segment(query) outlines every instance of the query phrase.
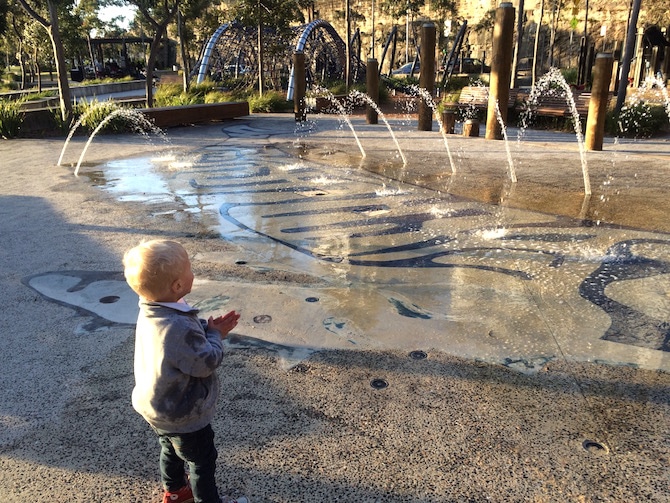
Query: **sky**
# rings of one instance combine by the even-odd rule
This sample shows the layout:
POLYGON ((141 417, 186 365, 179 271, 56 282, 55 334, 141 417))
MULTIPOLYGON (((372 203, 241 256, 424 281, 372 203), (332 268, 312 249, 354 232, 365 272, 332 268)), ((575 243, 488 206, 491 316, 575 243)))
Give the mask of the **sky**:
POLYGON ((134 10, 130 10, 133 8, 126 6, 110 6, 106 7, 102 7, 99 12, 100 18, 104 21, 109 21, 115 17, 119 16, 123 16, 125 18, 125 22, 121 23, 124 28, 128 28, 130 22, 134 16, 134 10))

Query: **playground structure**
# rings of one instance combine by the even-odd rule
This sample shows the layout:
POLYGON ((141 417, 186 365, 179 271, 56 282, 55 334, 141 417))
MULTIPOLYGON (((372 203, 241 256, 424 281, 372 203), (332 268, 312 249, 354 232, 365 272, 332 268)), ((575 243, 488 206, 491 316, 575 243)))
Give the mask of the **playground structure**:
MULTIPOLYGON (((305 53, 307 89, 311 89, 324 83, 345 79, 346 63, 346 44, 329 22, 319 19, 295 28, 289 38, 282 38, 271 28, 265 28, 263 35, 264 44, 271 49, 264 51, 263 68, 264 84, 269 88, 291 92, 294 86, 292 81, 293 67, 293 54, 297 51, 305 53)), ((207 78, 223 83, 227 86, 242 87, 253 85, 258 79, 258 34, 255 27, 245 27, 236 21, 221 26, 214 32, 205 45, 191 76, 201 82, 207 78)), ((630 72, 631 84, 637 88, 647 76, 661 73, 664 79, 668 79, 670 63, 670 51, 664 50, 669 44, 667 30, 652 26, 639 30, 635 42, 633 65, 630 72)), ((443 87, 453 75, 459 73, 459 62, 469 55, 466 45, 470 28, 466 19, 460 24, 448 49, 444 50, 436 68, 436 87, 443 87)), ((389 76, 395 67, 397 47, 403 35, 397 26, 393 26, 383 44, 378 67, 379 76, 389 76)), ((352 36, 349 46, 351 55, 350 82, 364 82, 366 70, 365 58, 361 54, 361 33, 357 29, 352 36)), ((591 81, 596 52, 594 42, 583 40, 583 53, 580 57, 578 85, 586 85, 591 81)), ((613 51, 615 61, 613 86, 619 78, 621 52, 615 44, 613 51)), ((422 53, 417 45, 414 62, 419 63, 422 53)), ((511 71, 516 75, 523 70, 519 67, 511 71)))
MULTIPOLYGON (((268 55, 263 62, 264 79, 271 88, 284 89, 291 87, 292 59, 294 52, 301 51, 308 55, 307 61, 306 76, 309 88, 325 81, 344 80, 346 68, 346 44, 329 23, 323 20, 316 20, 311 23, 294 28, 290 41, 283 40, 273 29, 266 29, 263 35, 266 47, 272 48, 264 52, 268 55)), ((256 29, 245 28, 238 21, 221 25, 210 38, 204 48, 194 71, 198 84, 208 78, 223 83, 227 78, 234 77, 238 86, 245 86, 257 80, 259 66, 256 29)), ((365 79, 365 66, 361 60, 360 34, 356 33, 351 40, 351 80, 357 82, 365 79)))

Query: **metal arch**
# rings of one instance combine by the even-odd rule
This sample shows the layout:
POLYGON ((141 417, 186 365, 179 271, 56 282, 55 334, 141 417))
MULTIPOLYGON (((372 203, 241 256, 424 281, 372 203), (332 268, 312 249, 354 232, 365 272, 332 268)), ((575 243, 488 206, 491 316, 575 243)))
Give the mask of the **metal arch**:
POLYGON ((197 78, 197 83, 200 84, 206 79, 209 65, 209 60, 219 38, 229 27, 232 23, 226 23, 218 27, 217 29, 210 38, 204 49, 199 68, 197 78))
MULTIPOLYGON (((336 41, 341 39, 331 24, 326 21, 321 19, 317 19, 306 25, 296 43, 295 50, 296 52, 300 51, 300 52, 304 51, 307 41, 314 30, 321 28, 323 29, 336 41)), ((295 81, 293 64, 291 64, 290 74, 287 91, 287 100, 289 101, 293 99, 295 81)), ((345 58, 343 43, 338 45, 338 56, 342 62, 345 58)))
POLYGON ((335 40, 341 39, 333 27, 327 21, 320 19, 313 21, 306 25, 303 31, 296 44, 295 50, 300 51, 304 50, 305 45, 309 37, 314 30, 318 28, 322 28, 326 30, 335 40))
MULTIPOLYGON (((292 56, 292 51, 301 51, 307 55, 310 66, 307 70, 308 82, 342 77, 346 63, 346 44, 330 23, 324 20, 317 20, 293 29, 292 42, 288 43, 277 33, 267 33, 268 41, 276 38, 275 44, 283 49, 273 56, 273 68, 268 75, 276 89, 283 87, 281 80, 289 72, 287 95, 288 100, 293 99, 295 80, 292 56)), ((192 74, 198 84, 211 77, 225 82, 225 86, 253 86, 252 77, 258 73, 258 62, 252 59, 258 54, 252 50, 253 44, 248 37, 248 29, 243 27, 238 21, 233 21, 218 27, 204 46, 200 58, 192 74), (235 75, 233 79, 227 78, 231 68, 235 62, 235 75), (243 66, 242 74, 238 76, 237 69, 241 62, 243 66)), ((366 74, 359 55, 352 55, 353 73, 357 80, 366 74)))

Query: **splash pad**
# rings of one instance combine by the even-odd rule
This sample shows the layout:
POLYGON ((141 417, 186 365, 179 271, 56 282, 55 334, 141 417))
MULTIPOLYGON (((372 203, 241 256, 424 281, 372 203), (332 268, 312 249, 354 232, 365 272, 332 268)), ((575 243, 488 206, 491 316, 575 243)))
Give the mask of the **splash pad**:
POLYGON ((585 197, 580 174, 580 155, 570 135, 527 131, 523 142, 511 142, 509 154, 517 167, 518 183, 511 183, 506 172, 506 145, 481 139, 450 138, 457 171, 452 173, 440 133, 415 131, 410 120, 390 119, 408 164, 401 162, 384 126, 367 126, 355 117, 351 119, 367 155, 361 158, 348 130, 334 117, 318 117, 299 138, 286 131, 287 116, 259 116, 221 126, 219 140, 188 153, 189 163, 178 165, 142 158, 118 159, 97 167, 109 181, 105 187, 121 201, 145 202, 148 214, 174 218, 188 214, 239 247, 245 268, 266 270, 270 278, 295 275, 315 281, 311 288, 302 281, 281 289, 266 284, 260 297, 252 284, 219 285, 197 290, 204 299, 230 287, 259 305, 249 307, 273 320, 254 329, 254 336, 276 344, 305 347, 439 349, 447 353, 499 363, 524 371, 535 371, 553 360, 601 361, 655 368, 667 368, 666 308, 668 303, 670 250, 664 213, 662 157, 638 156, 635 144, 611 144, 606 152, 589 154, 594 193, 585 197), (160 198, 151 193, 142 183, 160 189, 160 198), (306 307, 305 298, 320 299, 306 307))

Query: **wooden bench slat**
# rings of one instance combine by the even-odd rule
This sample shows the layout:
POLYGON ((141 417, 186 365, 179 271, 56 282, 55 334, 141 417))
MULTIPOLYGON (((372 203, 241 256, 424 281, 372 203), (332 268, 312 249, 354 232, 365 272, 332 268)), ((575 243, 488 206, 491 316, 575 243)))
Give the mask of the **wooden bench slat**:
MULTIPOLYGON (((488 108, 489 96, 489 88, 484 86, 466 86, 463 87, 459 96, 458 103, 459 108, 474 107, 480 109, 484 109, 488 108)), ((508 108, 512 108, 515 106, 518 94, 518 89, 509 89, 508 108)))
MULTIPOLYGON (((569 117, 573 114, 564 95, 540 95, 537 100, 537 104, 534 104, 531 109, 534 115, 544 116, 569 117)), ((462 88, 457 104, 460 109, 468 108, 487 109, 488 105, 489 88, 482 86, 466 86, 462 88)), ((521 92, 519 89, 510 89, 508 104, 508 108, 514 108, 519 112, 528 111, 529 107, 528 101, 528 93, 521 92)), ((588 113, 590 102, 591 92, 585 91, 572 91, 573 98, 577 112, 581 117, 585 117, 588 113)))

